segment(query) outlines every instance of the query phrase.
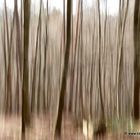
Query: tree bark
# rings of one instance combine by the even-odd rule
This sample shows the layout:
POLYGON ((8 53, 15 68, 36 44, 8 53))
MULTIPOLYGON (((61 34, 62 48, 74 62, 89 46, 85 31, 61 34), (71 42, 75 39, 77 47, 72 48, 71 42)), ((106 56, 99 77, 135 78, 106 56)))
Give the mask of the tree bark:
POLYGON ((65 50, 64 65, 62 79, 61 89, 60 91, 60 95, 58 107, 58 114, 56 122, 55 133, 55 138, 59 137, 60 139, 61 134, 61 130, 62 118, 62 114, 64 106, 64 100, 66 91, 67 79, 68 66, 69 60, 70 47, 71 35, 71 0, 68 0, 67 3, 67 33, 66 40, 67 38, 66 43, 66 48, 65 50))
POLYGON ((29 44, 29 29, 30 13, 30 0, 24 0, 24 54, 23 71, 23 78, 22 95, 22 139, 24 140, 25 138, 25 131, 26 127, 30 125, 30 120, 29 103, 28 101, 29 97, 28 99, 29 93, 29 69, 28 60, 29 44))
POLYGON ((134 54, 135 52, 134 59, 134 119, 137 120, 138 120, 140 116, 139 109, 140 109, 139 106, 139 101, 140 103, 139 98, 140 98, 139 95, 140 97, 139 91, 140 93, 140 63, 139 65, 140 61, 140 13, 139 15, 140 11, 140 2, 139 0, 135 0, 134 18, 134 54))
POLYGON ((99 17, 98 21, 99 19, 98 24, 98 29, 99 33, 98 31, 99 36, 97 37, 99 37, 98 42, 99 40, 98 44, 99 50, 99 66, 98 64, 99 68, 99 94, 101 106, 101 116, 99 121, 99 125, 97 131, 96 130, 95 135, 100 136, 100 135, 104 135, 106 132, 106 128, 105 113, 103 101, 103 90, 101 84, 101 79, 102 75, 101 68, 101 23, 100 8, 100 2, 101 1, 97 0, 98 2, 98 19, 99 17))

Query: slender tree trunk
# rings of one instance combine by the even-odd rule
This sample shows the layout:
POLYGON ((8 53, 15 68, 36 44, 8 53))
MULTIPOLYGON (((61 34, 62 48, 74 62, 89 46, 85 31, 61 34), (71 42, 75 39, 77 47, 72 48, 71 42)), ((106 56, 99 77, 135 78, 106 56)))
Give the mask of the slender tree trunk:
POLYGON ((122 67, 123 63, 123 48, 124 38, 125 28, 127 16, 128 12, 129 0, 127 0, 126 6, 126 10, 125 8, 124 12, 122 12, 122 9, 124 9, 124 5, 121 4, 121 0, 120 1, 120 6, 119 15, 118 30, 118 45, 117 47, 119 48, 118 53, 119 51, 118 56, 117 71, 117 116, 119 119, 119 97, 120 99, 119 92, 119 78, 121 78, 122 67))
POLYGON ((5 11, 5 19, 6 23, 5 21, 6 27, 7 31, 6 29, 7 36, 7 40, 8 50, 10 45, 9 35, 9 31, 8 18, 7 9, 7 5, 6 0, 4 1, 5 11))
POLYGON ((101 69, 101 23, 100 8, 100 2, 101 1, 97 0, 98 2, 98 16, 99 20, 98 25, 99 34, 98 38, 99 37, 98 39, 99 43, 98 41, 99 53, 99 94, 101 106, 101 116, 99 121, 99 125, 97 131, 96 130, 95 135, 104 135, 106 131, 106 127, 105 114, 104 106, 103 101, 103 90, 101 84, 101 79, 102 75, 100 74, 102 74, 101 69))
MULTIPOLYGON (((7 77, 6 79, 7 75, 7 58, 6 45, 6 36, 5 32, 6 32, 5 20, 3 18, 4 24, 4 28, 3 26, 4 29, 2 37, 3 37, 2 40, 3 45, 2 43, 3 49, 4 59, 5 73, 5 78, 4 76, 5 80, 4 78, 5 82, 4 80, 5 84, 4 82, 4 88, 5 92, 4 90, 5 98, 6 100, 7 88, 7 77)), ((4 109, 5 111, 5 108, 4 109)))
POLYGON ((66 29, 65 18, 65 10, 66 12, 65 7, 65 1, 67 0, 63 0, 63 15, 64 13, 63 18, 63 38, 64 36, 63 40, 64 38, 63 42, 64 40, 63 44, 64 42, 63 47, 64 45, 63 50, 65 50, 65 45, 66 41, 65 37, 66 38, 65 32, 66 34, 65 27, 66 29))
POLYGON ((24 56, 23 73, 23 78, 22 95, 22 139, 24 140, 25 138, 25 131, 28 125, 29 126, 30 124, 30 120, 29 103, 28 99, 29 93, 29 66, 28 61, 29 45, 29 31, 30 15, 30 0, 24 0, 24 56))
POLYGON ((37 75, 36 77, 37 65, 37 56, 39 48, 38 41, 39 43, 39 36, 40 28, 41 14, 41 6, 40 4, 40 9, 38 23, 37 30, 36 41, 35 54, 35 58, 33 66, 33 73, 32 88, 31 103, 31 112, 34 113, 35 109, 35 103, 36 89, 36 83, 37 79, 36 81, 37 75))
POLYGON ((40 107, 40 103, 41 89, 41 41, 42 37, 41 33, 42 29, 42 17, 41 19, 42 11, 42 0, 40 0, 40 18, 39 23, 40 21, 39 28, 39 54, 38 55, 39 59, 38 57, 39 61, 39 69, 38 73, 39 71, 38 76, 39 76, 38 81, 38 85, 37 100, 37 111, 39 115, 40 107))
MULTIPOLYGON (((76 99, 77 94, 74 96, 74 85, 75 81, 74 83, 75 77, 75 73, 77 69, 76 68, 76 58, 78 49, 77 45, 78 46, 77 44, 79 36, 79 24, 80 10, 80 0, 78 0, 78 8, 77 17, 76 21, 77 19, 76 23, 75 40, 73 48, 74 51, 73 54, 74 52, 73 59, 72 73, 71 82, 71 88, 70 93, 72 93, 73 94, 73 98, 70 99, 74 100, 72 99, 75 98, 76 99)), ((75 105, 74 108, 73 110, 75 110, 75 105)))
POLYGON ((16 98, 15 96, 16 100, 15 99, 16 103, 16 112, 18 115, 20 110, 19 109, 20 105, 19 101, 20 93, 21 92, 20 89, 21 73, 21 55, 23 55, 19 52, 21 52, 21 41, 20 34, 21 36, 20 29, 20 25, 19 21, 18 8, 17 0, 15 0, 15 8, 16 22, 16 58, 17 72, 16 88, 16 98))
MULTIPOLYGON (((72 90, 73 90, 74 74, 73 60, 73 49, 74 51, 73 47, 74 49, 73 42, 73 14, 70 16, 72 16, 71 19, 72 17, 71 22, 72 22, 71 25, 72 30, 71 37, 71 60, 70 73, 70 88, 69 92, 70 96, 69 94, 68 108, 68 111, 69 113, 72 112, 72 106, 73 94, 72 90)), ((72 2, 72 12, 73 10, 73 0, 72 2)))
POLYGON ((67 3, 67 35, 66 46, 65 53, 64 62, 64 66, 62 78, 62 82, 61 86, 60 95, 58 107, 58 114, 56 122, 55 131, 55 136, 56 138, 61 136, 61 128, 62 120, 62 116, 64 105, 64 101, 66 92, 67 78, 68 67, 69 59, 70 48, 71 34, 71 0, 68 0, 67 3))
MULTIPOLYGON (((13 16, 11 29, 10 36, 10 42, 8 48, 8 60, 7 75, 7 82, 6 80, 7 84, 6 83, 7 87, 7 92, 5 96, 6 96, 5 107, 5 111, 6 115, 10 115, 12 112, 12 64, 11 66, 12 62, 12 56, 13 42, 13 34, 15 22, 15 10, 14 8, 14 12, 13 16)), ((7 30, 7 35, 8 33, 8 28, 7 30)), ((7 42, 8 44, 8 41, 7 42)))
POLYGON ((47 57, 48 43, 48 0, 47 1, 47 7, 46 5, 47 10, 46 23, 46 36, 45 40, 44 53, 44 62, 43 75, 43 110, 45 114, 47 108, 46 107, 46 61, 47 57))

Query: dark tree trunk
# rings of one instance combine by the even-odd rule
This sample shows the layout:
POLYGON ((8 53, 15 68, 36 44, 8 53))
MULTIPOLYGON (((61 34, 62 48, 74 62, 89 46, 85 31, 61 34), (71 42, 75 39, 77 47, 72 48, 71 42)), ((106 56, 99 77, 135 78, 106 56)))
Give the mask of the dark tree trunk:
POLYGON ((134 51, 135 49, 134 53, 135 51, 134 60, 134 119, 137 120, 138 120, 140 116, 139 111, 139 102, 140 102, 139 100, 140 96, 139 98, 140 93, 139 95, 140 89, 140 13, 139 15, 140 9, 140 1, 138 0, 135 1, 134 17, 134 51))
POLYGON ((28 101, 29 97, 28 99, 29 93, 29 69, 28 60, 29 44, 29 29, 30 13, 30 0, 24 0, 24 53, 23 70, 23 78, 22 95, 22 139, 25 139, 25 131, 26 127, 30 125, 30 120, 29 103, 28 101))
POLYGON ((71 33, 71 0, 68 0, 67 3, 67 36, 65 53, 64 62, 64 66, 62 78, 62 81, 60 93, 60 97, 58 107, 58 114, 56 123, 55 132, 55 136, 56 138, 61 136, 61 130, 62 118, 62 114, 64 106, 64 100, 66 91, 67 77, 68 68, 69 58, 70 49, 71 33))

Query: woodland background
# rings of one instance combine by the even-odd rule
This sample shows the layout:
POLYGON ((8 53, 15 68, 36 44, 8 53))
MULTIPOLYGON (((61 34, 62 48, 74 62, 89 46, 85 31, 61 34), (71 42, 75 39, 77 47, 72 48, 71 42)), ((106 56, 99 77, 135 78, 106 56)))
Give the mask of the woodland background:
POLYGON ((83 5, 83 0, 77 0, 76 14, 73 14, 73 5, 72 0, 63 1, 63 13, 57 9, 49 10, 49 0, 45 3, 40 0, 40 7, 38 13, 32 6, 29 0, 21 1, 20 9, 17 0, 14 0, 14 10, 12 11, 7 8, 6 0, 4 0, 3 7, 0 12, 0 90, 0 103, 1 125, 0 139, 20 139, 22 133, 22 139, 33 139, 34 133, 36 133, 36 137, 40 140, 57 138, 62 139, 68 138, 81 140, 85 138, 82 133, 82 129, 87 133, 85 137, 90 139, 92 134, 103 136, 107 133, 106 139, 111 139, 112 137, 121 138, 128 137, 124 136, 124 132, 134 132, 139 130, 139 97, 140 75, 140 49, 140 27, 140 17, 139 13, 140 9, 140 4, 139 0, 119 0, 119 9, 117 13, 113 15, 108 12, 108 0, 93 0, 93 4, 90 8, 83 5))

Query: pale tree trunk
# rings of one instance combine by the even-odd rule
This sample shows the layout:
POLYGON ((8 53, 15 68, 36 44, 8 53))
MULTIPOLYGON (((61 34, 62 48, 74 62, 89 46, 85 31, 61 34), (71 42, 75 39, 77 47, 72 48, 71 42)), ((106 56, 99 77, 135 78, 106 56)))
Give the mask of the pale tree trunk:
POLYGON ((128 12, 129 0, 127 0, 126 7, 125 9, 124 5, 124 4, 125 3, 120 0, 119 10, 119 14, 118 29, 118 39, 117 43, 119 44, 117 44, 118 50, 118 57, 117 62, 118 60, 117 67, 117 85, 116 83, 117 87, 117 108, 116 106, 117 110, 116 108, 117 112, 116 110, 117 114, 117 118, 119 119, 119 111, 121 108, 121 106, 119 104, 120 99, 119 101, 120 97, 121 99, 119 92, 120 94, 119 87, 120 89, 119 85, 121 82, 120 83, 121 79, 120 81, 121 76, 123 61, 123 48, 124 38, 125 28, 127 16, 128 12), (125 10, 123 11, 124 8, 125 10))
POLYGON ((43 76, 43 112, 45 113, 47 108, 46 103, 46 61, 47 57, 48 43, 48 0, 47 1, 47 7, 46 5, 47 10, 46 23, 45 22, 46 27, 45 25, 46 29, 45 43, 44 48, 44 61, 43 76))
POLYGON ((81 18, 80 25, 80 39, 79 37, 80 41, 80 55, 79 59, 80 63, 80 86, 79 84, 80 88, 80 91, 79 89, 80 94, 79 97, 80 95, 80 99, 81 105, 80 103, 81 107, 81 112, 82 110, 81 114, 82 112, 82 118, 85 118, 86 117, 85 114, 86 116, 84 106, 83 90, 83 84, 82 86, 83 82, 83 0, 81 0, 80 6, 81 8, 80 7, 81 11, 81 16, 80 20, 81 18))
POLYGON ((16 58, 17 72, 16 88, 16 95, 15 99, 16 105, 16 112, 18 115, 20 110, 19 109, 20 106, 19 99, 21 91, 20 90, 21 73, 21 54, 22 56, 20 49, 21 51, 21 39, 20 34, 21 36, 20 29, 20 25, 19 21, 18 8, 17 0, 15 0, 15 12, 16 18, 15 16, 16 20, 16 58))
POLYGON ((70 101, 75 104, 73 105, 72 103, 73 108, 72 106, 72 110, 74 113, 75 115, 75 106, 76 98, 77 94, 74 95, 74 83, 76 86, 77 83, 75 79, 76 75, 75 77, 76 69, 76 59, 78 50, 78 46, 77 43, 78 45, 79 31, 79 24, 80 10, 80 0, 78 0, 78 9, 76 23, 76 29, 74 44, 73 48, 74 52, 72 53, 74 53, 73 58, 72 73, 71 80, 71 89, 70 93, 73 94, 73 97, 70 99, 74 101, 70 101))
MULTIPOLYGON (((6 76, 7 80, 6 82, 7 88, 5 98, 6 99, 5 104, 6 102, 5 107, 5 113, 6 115, 10 115, 12 112, 12 64, 11 66, 12 62, 12 57, 13 41, 13 36, 15 21, 15 8, 14 11, 12 22, 10 35, 10 39, 8 49, 8 59, 7 74, 7 78, 6 76)), ((8 27, 7 29, 7 39, 8 37, 8 27)), ((6 26, 8 21, 6 17, 6 26)), ((8 43, 8 38, 7 40, 7 45, 8 43)), ((7 10, 8 9, 4 10, 7 11, 7 10)), ((7 13, 6 15, 7 18, 7 13)), ((6 3, 4 4, 6 5, 6 3)), ((4 7, 6 8, 6 6, 4 7)), ((4 12, 6 13, 8 12, 4 12)))
POLYGON ((41 19, 42 11, 42 0, 40 0, 40 17, 39 24, 40 22, 39 27, 39 52, 38 56, 39 62, 39 66, 38 70, 39 68, 38 74, 39 78, 38 76, 38 83, 37 98, 37 111, 39 115, 40 107, 40 103, 41 89, 41 42, 42 34, 41 36, 42 24, 42 17, 41 19))
MULTIPOLYGON (((5 21, 3 18, 4 24, 4 28, 3 26, 4 30, 3 28, 3 34, 1 36, 3 37, 2 40, 3 51, 4 57, 4 66, 5 70, 4 68, 5 72, 5 76, 4 79, 5 77, 4 82, 4 91, 5 97, 6 97, 7 89, 7 77, 6 79, 7 73, 7 58, 6 45, 6 32, 5 34, 6 30, 5 21)), ((3 109, 4 111, 5 109, 5 105, 3 109)), ((6 98, 5 98, 5 99, 6 99, 6 98)))
POLYGON ((98 35, 99 33, 98 38, 99 56, 99 65, 98 63, 99 69, 99 94, 101 106, 101 117, 100 115, 99 125, 97 131, 96 130, 95 135, 104 135, 106 132, 106 126, 105 113, 103 101, 103 90, 101 84, 102 71, 101 70, 101 21, 100 6, 100 2, 101 1, 97 0, 98 12, 98 35))
POLYGON ((35 55, 34 63, 33 64, 33 69, 32 67, 33 71, 32 85, 32 89, 31 102, 31 112, 34 113, 35 109, 35 103, 36 89, 36 83, 37 79, 36 81, 37 77, 36 75, 37 67, 37 57, 39 49, 39 44, 38 46, 39 41, 39 37, 40 27, 41 21, 40 23, 41 19, 41 2, 40 4, 40 9, 38 23, 37 29, 36 40, 35 55))

